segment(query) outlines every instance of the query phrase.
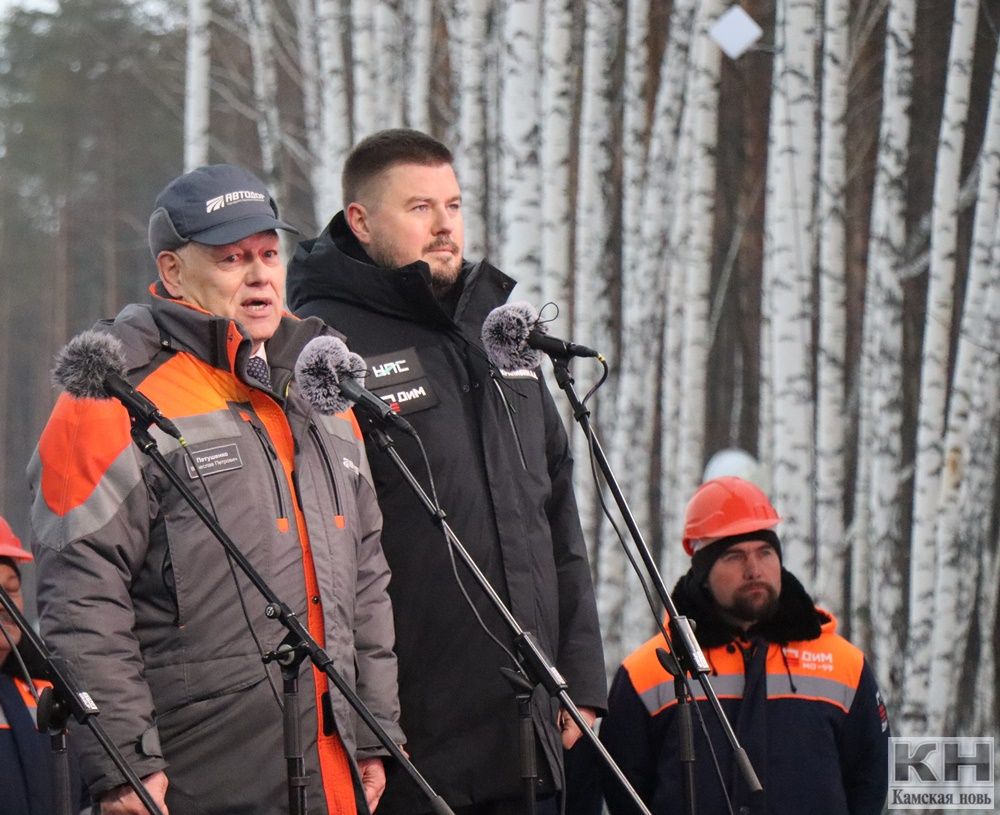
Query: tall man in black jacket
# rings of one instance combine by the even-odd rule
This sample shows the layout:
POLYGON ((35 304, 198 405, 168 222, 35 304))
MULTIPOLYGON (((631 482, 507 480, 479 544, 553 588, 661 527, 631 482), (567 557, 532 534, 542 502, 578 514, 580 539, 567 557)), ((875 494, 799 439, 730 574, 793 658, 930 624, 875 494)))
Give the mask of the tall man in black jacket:
MULTIPOLYGON (((573 491, 568 440, 546 385, 535 371, 502 373, 490 366, 478 338, 485 315, 507 298, 515 282, 486 262, 464 261, 461 195, 448 148, 430 137, 412 130, 387 130, 363 140, 348 157, 343 174, 345 206, 317 239, 301 243, 289 268, 289 301, 298 314, 319 316, 345 333, 352 348, 366 358, 370 371, 368 386, 381 396, 394 398, 425 444, 441 504, 449 514, 449 523, 525 629, 534 632, 569 684, 569 692, 591 721, 606 704, 606 684, 594 594, 573 491)), ((515 695, 498 670, 511 662, 482 626, 511 649, 511 638, 493 608, 461 565, 456 569, 482 624, 463 595, 443 535, 416 500, 386 456, 372 445, 368 453, 384 518, 383 545, 391 567, 402 715, 411 755, 431 783, 461 815, 497 815, 522 812, 515 695)), ((581 733, 545 694, 536 690, 533 708, 543 796, 561 785, 562 749, 571 747, 581 733)), ((379 815, 411 815, 426 810, 411 783, 392 773, 379 815)), ((415 442, 398 436, 397 449, 415 472, 424 472, 415 442)))

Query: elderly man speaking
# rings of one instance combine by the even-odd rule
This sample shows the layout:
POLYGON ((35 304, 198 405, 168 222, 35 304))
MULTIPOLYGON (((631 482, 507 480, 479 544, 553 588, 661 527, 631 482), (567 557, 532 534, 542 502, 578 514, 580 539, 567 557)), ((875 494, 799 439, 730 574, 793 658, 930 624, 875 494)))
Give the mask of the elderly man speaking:
MULTIPOLYGON (((149 224, 149 241, 160 279, 150 287, 150 304, 126 306, 117 317, 96 327, 124 356, 126 378, 176 424, 188 444, 190 459, 176 441, 156 431, 160 449, 275 591, 305 623, 393 738, 400 743, 392 616, 386 588, 390 574, 380 544, 381 520, 356 423, 350 413, 321 417, 300 395, 293 377, 294 362, 308 340, 331 331, 318 320, 297 320, 283 311, 285 271, 276 230, 289 230, 267 189, 255 175, 233 165, 199 167, 171 182, 158 196, 149 224)), ((177 813, 271 813, 285 810, 286 777, 276 668, 264 668, 260 652, 276 647, 284 633, 266 614, 264 603, 170 483, 131 442, 129 416, 118 402, 61 395, 29 467, 42 632, 53 649, 73 663, 100 707, 104 725, 162 809, 177 813)), ((342 815, 374 809, 385 783, 374 734, 359 726, 344 699, 306 661, 300 671, 300 696, 310 812, 342 815)), ((80 732, 84 776, 103 813, 143 813, 141 804, 95 742, 80 732)))

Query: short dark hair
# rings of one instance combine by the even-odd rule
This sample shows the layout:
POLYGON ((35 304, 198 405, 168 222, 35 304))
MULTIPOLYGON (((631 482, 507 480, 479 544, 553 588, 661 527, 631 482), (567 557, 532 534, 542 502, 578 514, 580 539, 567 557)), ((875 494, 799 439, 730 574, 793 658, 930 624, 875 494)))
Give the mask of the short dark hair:
POLYGON ((454 161, 451 151, 440 141, 422 132, 412 129, 399 128, 379 131, 364 139, 355 146, 345 161, 342 176, 342 189, 344 206, 357 200, 363 189, 379 175, 394 166, 401 164, 415 164, 425 166, 451 165, 454 161))

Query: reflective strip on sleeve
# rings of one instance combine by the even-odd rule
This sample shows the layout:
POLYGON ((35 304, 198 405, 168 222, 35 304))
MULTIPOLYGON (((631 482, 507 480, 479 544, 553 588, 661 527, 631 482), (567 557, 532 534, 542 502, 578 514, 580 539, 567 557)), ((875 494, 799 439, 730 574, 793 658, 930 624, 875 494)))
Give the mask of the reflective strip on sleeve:
MULTIPOLYGON (((676 702, 673 677, 668 680, 654 686, 639 694, 648 712, 653 715, 676 702)), ((710 683, 717 696, 721 698, 742 698, 745 682, 743 675, 732 674, 723 676, 710 676, 710 683)), ((688 679, 696 701, 703 701, 707 699, 699 682, 688 679)))
POLYGON ((845 711, 849 711, 857 689, 836 680, 797 674, 791 678, 786 674, 768 674, 767 681, 768 699, 783 698, 797 698, 831 703, 845 711))

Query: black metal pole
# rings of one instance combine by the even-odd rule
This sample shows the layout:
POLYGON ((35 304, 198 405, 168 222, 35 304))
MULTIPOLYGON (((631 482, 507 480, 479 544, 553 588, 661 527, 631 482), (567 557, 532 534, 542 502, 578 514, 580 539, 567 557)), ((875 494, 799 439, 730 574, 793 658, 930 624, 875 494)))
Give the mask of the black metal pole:
POLYGON ((536 787, 538 776, 534 726, 531 713, 531 703, 533 686, 520 671, 501 666, 500 671, 514 691, 518 710, 518 737, 521 779, 522 779, 523 815, 536 815, 536 787))
POLYGON ((541 684, 551 696, 557 698, 632 799, 643 815, 652 815, 621 770, 592 730, 568 694, 566 681, 558 672, 553 661, 546 655, 534 636, 522 628, 446 521, 444 511, 433 502, 397 451, 391 438, 378 425, 373 425, 372 432, 378 447, 386 453, 435 522, 439 525, 452 549, 457 554, 495 608, 513 635, 516 650, 521 659, 521 667, 534 685, 541 684))
POLYGON ((751 792, 761 791, 762 787, 745 751, 740 744, 709 680, 710 669, 693 634, 689 620, 679 614, 666 588, 650 551, 644 540, 608 460, 590 423, 590 412, 576 394, 567 356, 551 355, 557 383, 568 397, 575 418, 583 430, 599 468, 611 492, 628 529, 651 582, 669 616, 670 646, 679 661, 682 671, 698 679, 734 753, 734 758, 751 792))
POLYGON ((306 655, 303 648, 294 646, 287 637, 275 650, 265 655, 265 662, 274 661, 279 664, 283 680, 283 730, 287 777, 289 808, 289 815, 307 815, 307 780, 302 742, 298 678, 301 664, 306 655))
POLYGON ((288 632, 285 642, 292 643, 294 648, 301 647, 317 669, 325 674, 390 754, 410 776, 430 803, 433 812, 439 815, 455 815, 446 802, 434 791, 409 759, 393 741, 365 704, 335 668, 332 659, 311 635, 295 614, 275 593, 165 459, 146 427, 133 422, 132 435, 139 449, 153 460, 185 501, 204 523, 210 532, 222 545, 234 562, 268 603, 264 614, 282 624, 288 632))
POLYGON ((70 788, 70 779, 66 729, 64 728, 50 732, 51 751, 53 758, 53 811, 58 815, 73 812, 72 799, 72 792, 70 788))
POLYGON ((657 647, 656 652, 659 661, 666 671, 673 676, 675 697, 678 705, 677 712, 679 724, 679 744, 678 757, 681 767, 683 781, 684 811, 690 815, 696 815, 695 762, 694 736, 691 706, 688 696, 689 691, 683 672, 673 653, 657 647))

